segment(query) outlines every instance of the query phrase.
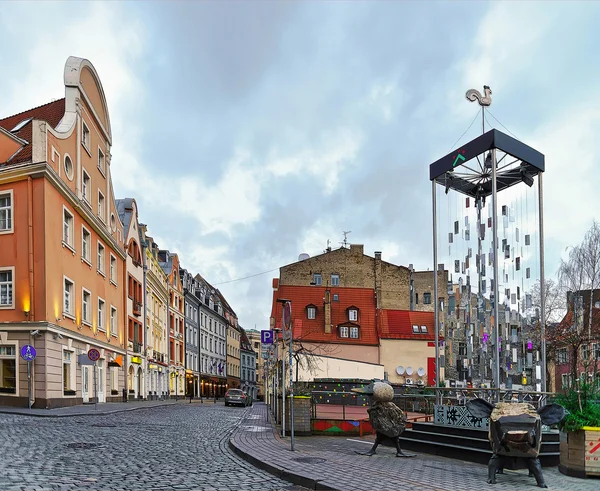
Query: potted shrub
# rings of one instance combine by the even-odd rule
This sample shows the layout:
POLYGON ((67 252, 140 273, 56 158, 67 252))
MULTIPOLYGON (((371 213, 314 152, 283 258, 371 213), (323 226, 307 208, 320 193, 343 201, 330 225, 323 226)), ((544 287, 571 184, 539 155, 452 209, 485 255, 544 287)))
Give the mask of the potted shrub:
POLYGON ((559 471, 564 474, 576 477, 600 476, 600 392, 597 385, 581 382, 576 387, 557 397, 557 402, 567 409, 568 414, 559 425, 561 431, 560 440, 560 460, 559 471))

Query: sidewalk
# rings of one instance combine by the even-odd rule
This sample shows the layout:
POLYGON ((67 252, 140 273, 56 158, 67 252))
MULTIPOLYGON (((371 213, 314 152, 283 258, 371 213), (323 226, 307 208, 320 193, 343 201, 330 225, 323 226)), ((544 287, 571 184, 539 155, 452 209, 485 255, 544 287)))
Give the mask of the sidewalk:
MULTIPOLYGON (((257 403, 247 411, 241 424, 231 435, 229 445, 235 453, 254 465, 294 484, 317 490, 364 491, 383 490, 387 491, 402 490, 444 490, 501 491, 535 487, 535 479, 524 470, 513 471, 507 470, 497 477, 497 485, 487 484, 487 466, 468 462, 423 454, 419 454, 414 458, 396 458, 394 448, 380 446, 373 457, 358 455, 354 451, 367 451, 372 443, 373 437, 354 438, 321 436, 305 437, 295 437, 295 452, 290 451, 290 437, 281 438, 267 419, 267 407, 261 403, 257 403)), ((559 473, 557 468, 544 468, 543 473, 549 489, 580 491, 600 490, 600 481, 596 479, 580 479, 568 477, 559 473)))
MULTIPOLYGON (((117 403, 113 402, 109 403, 87 404, 51 409, 33 409, 8 406, 0 406, 0 413, 21 415, 37 417, 63 417, 80 416, 103 415, 135 410, 167 406, 171 406, 177 404, 191 404, 189 399, 181 398, 177 400, 172 399, 161 401, 157 400, 153 401, 130 401, 125 403, 121 402, 117 403)), ((207 404, 215 404, 213 399, 204 399, 202 403, 207 404)), ((201 404, 200 399, 194 399, 192 404, 201 404)), ((216 402, 222 404, 222 400, 216 402)))

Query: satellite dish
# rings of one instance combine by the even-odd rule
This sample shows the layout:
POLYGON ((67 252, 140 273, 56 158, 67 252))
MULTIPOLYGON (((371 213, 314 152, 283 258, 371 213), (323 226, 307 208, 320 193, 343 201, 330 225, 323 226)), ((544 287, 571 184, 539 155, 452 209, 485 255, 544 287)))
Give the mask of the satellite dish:
POLYGON ((396 371, 398 375, 403 375, 405 372, 405 370, 403 366, 398 366, 396 370, 396 371))
POLYGON ((425 375, 425 371, 424 368, 420 367, 419 369, 418 367, 417 373, 419 377, 423 377, 425 375))
POLYGON ((413 370, 410 366, 406 368, 406 374, 410 376, 411 375, 413 374, 413 370))
POLYGON ((298 261, 300 261, 308 259, 310 257, 309 254, 305 253, 301 253, 298 257, 298 261))

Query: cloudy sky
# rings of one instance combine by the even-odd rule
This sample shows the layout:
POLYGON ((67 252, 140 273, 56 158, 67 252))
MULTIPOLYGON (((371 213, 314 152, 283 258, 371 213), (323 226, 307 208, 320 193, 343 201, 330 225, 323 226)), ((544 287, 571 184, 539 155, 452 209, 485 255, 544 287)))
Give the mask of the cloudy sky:
MULTIPOLYGON (((299 253, 320 254, 330 241, 337 248, 346 230, 350 242, 364 244, 367 255, 381 249, 385 260, 424 269, 432 264, 430 163, 449 152, 476 115, 477 107, 464 99, 465 90, 490 85, 493 91, 492 114, 516 136, 546 155, 545 194, 547 274, 553 274, 566 246, 579 243, 600 205, 597 137, 600 126, 600 66, 598 59, 600 4, 589 2, 276 2, 82 2, 4 3, 0 12, 1 67, 0 114, 6 116, 64 96, 63 67, 69 54, 89 59, 98 70, 107 96, 113 132, 112 171, 117 196, 137 198, 141 218, 161 247, 178 253, 186 269, 201 273, 224 292, 245 328, 268 328, 272 281, 278 267, 296 261, 299 253), (231 281, 267 271, 271 272, 238 281, 231 281)), ((460 142, 476 137, 481 128, 475 123, 460 142)))

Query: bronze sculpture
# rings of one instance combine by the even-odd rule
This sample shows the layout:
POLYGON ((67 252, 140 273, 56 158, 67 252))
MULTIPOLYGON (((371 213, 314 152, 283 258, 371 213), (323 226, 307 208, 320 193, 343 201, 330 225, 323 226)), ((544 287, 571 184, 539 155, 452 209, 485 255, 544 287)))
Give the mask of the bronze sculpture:
POLYGON ((557 404, 550 404, 542 407, 537 410, 529 403, 516 403, 504 402, 494 405, 483 399, 477 398, 466 403, 469 412, 476 418, 490 418, 488 438, 492 447, 493 454, 488 464, 488 484, 496 484, 496 472, 502 472, 507 459, 518 457, 525 459, 529 469, 529 475, 535 477, 538 487, 547 488, 542 472, 539 456, 542 440, 541 424, 552 425, 561 421, 565 415, 565 409, 557 404))
POLYGON ((406 426, 406 415, 397 405, 393 403, 394 392, 392 386, 386 382, 374 380, 368 386, 361 388, 356 388, 350 389, 354 392, 365 394, 373 398, 373 405, 367 410, 369 414, 369 419, 373 428, 376 432, 376 439, 371 449, 367 452, 355 452, 361 455, 371 456, 375 454, 378 446, 387 438, 394 442, 396 449, 396 457, 414 457, 414 454, 406 454, 402 452, 400 445, 400 436, 403 432, 406 426))

